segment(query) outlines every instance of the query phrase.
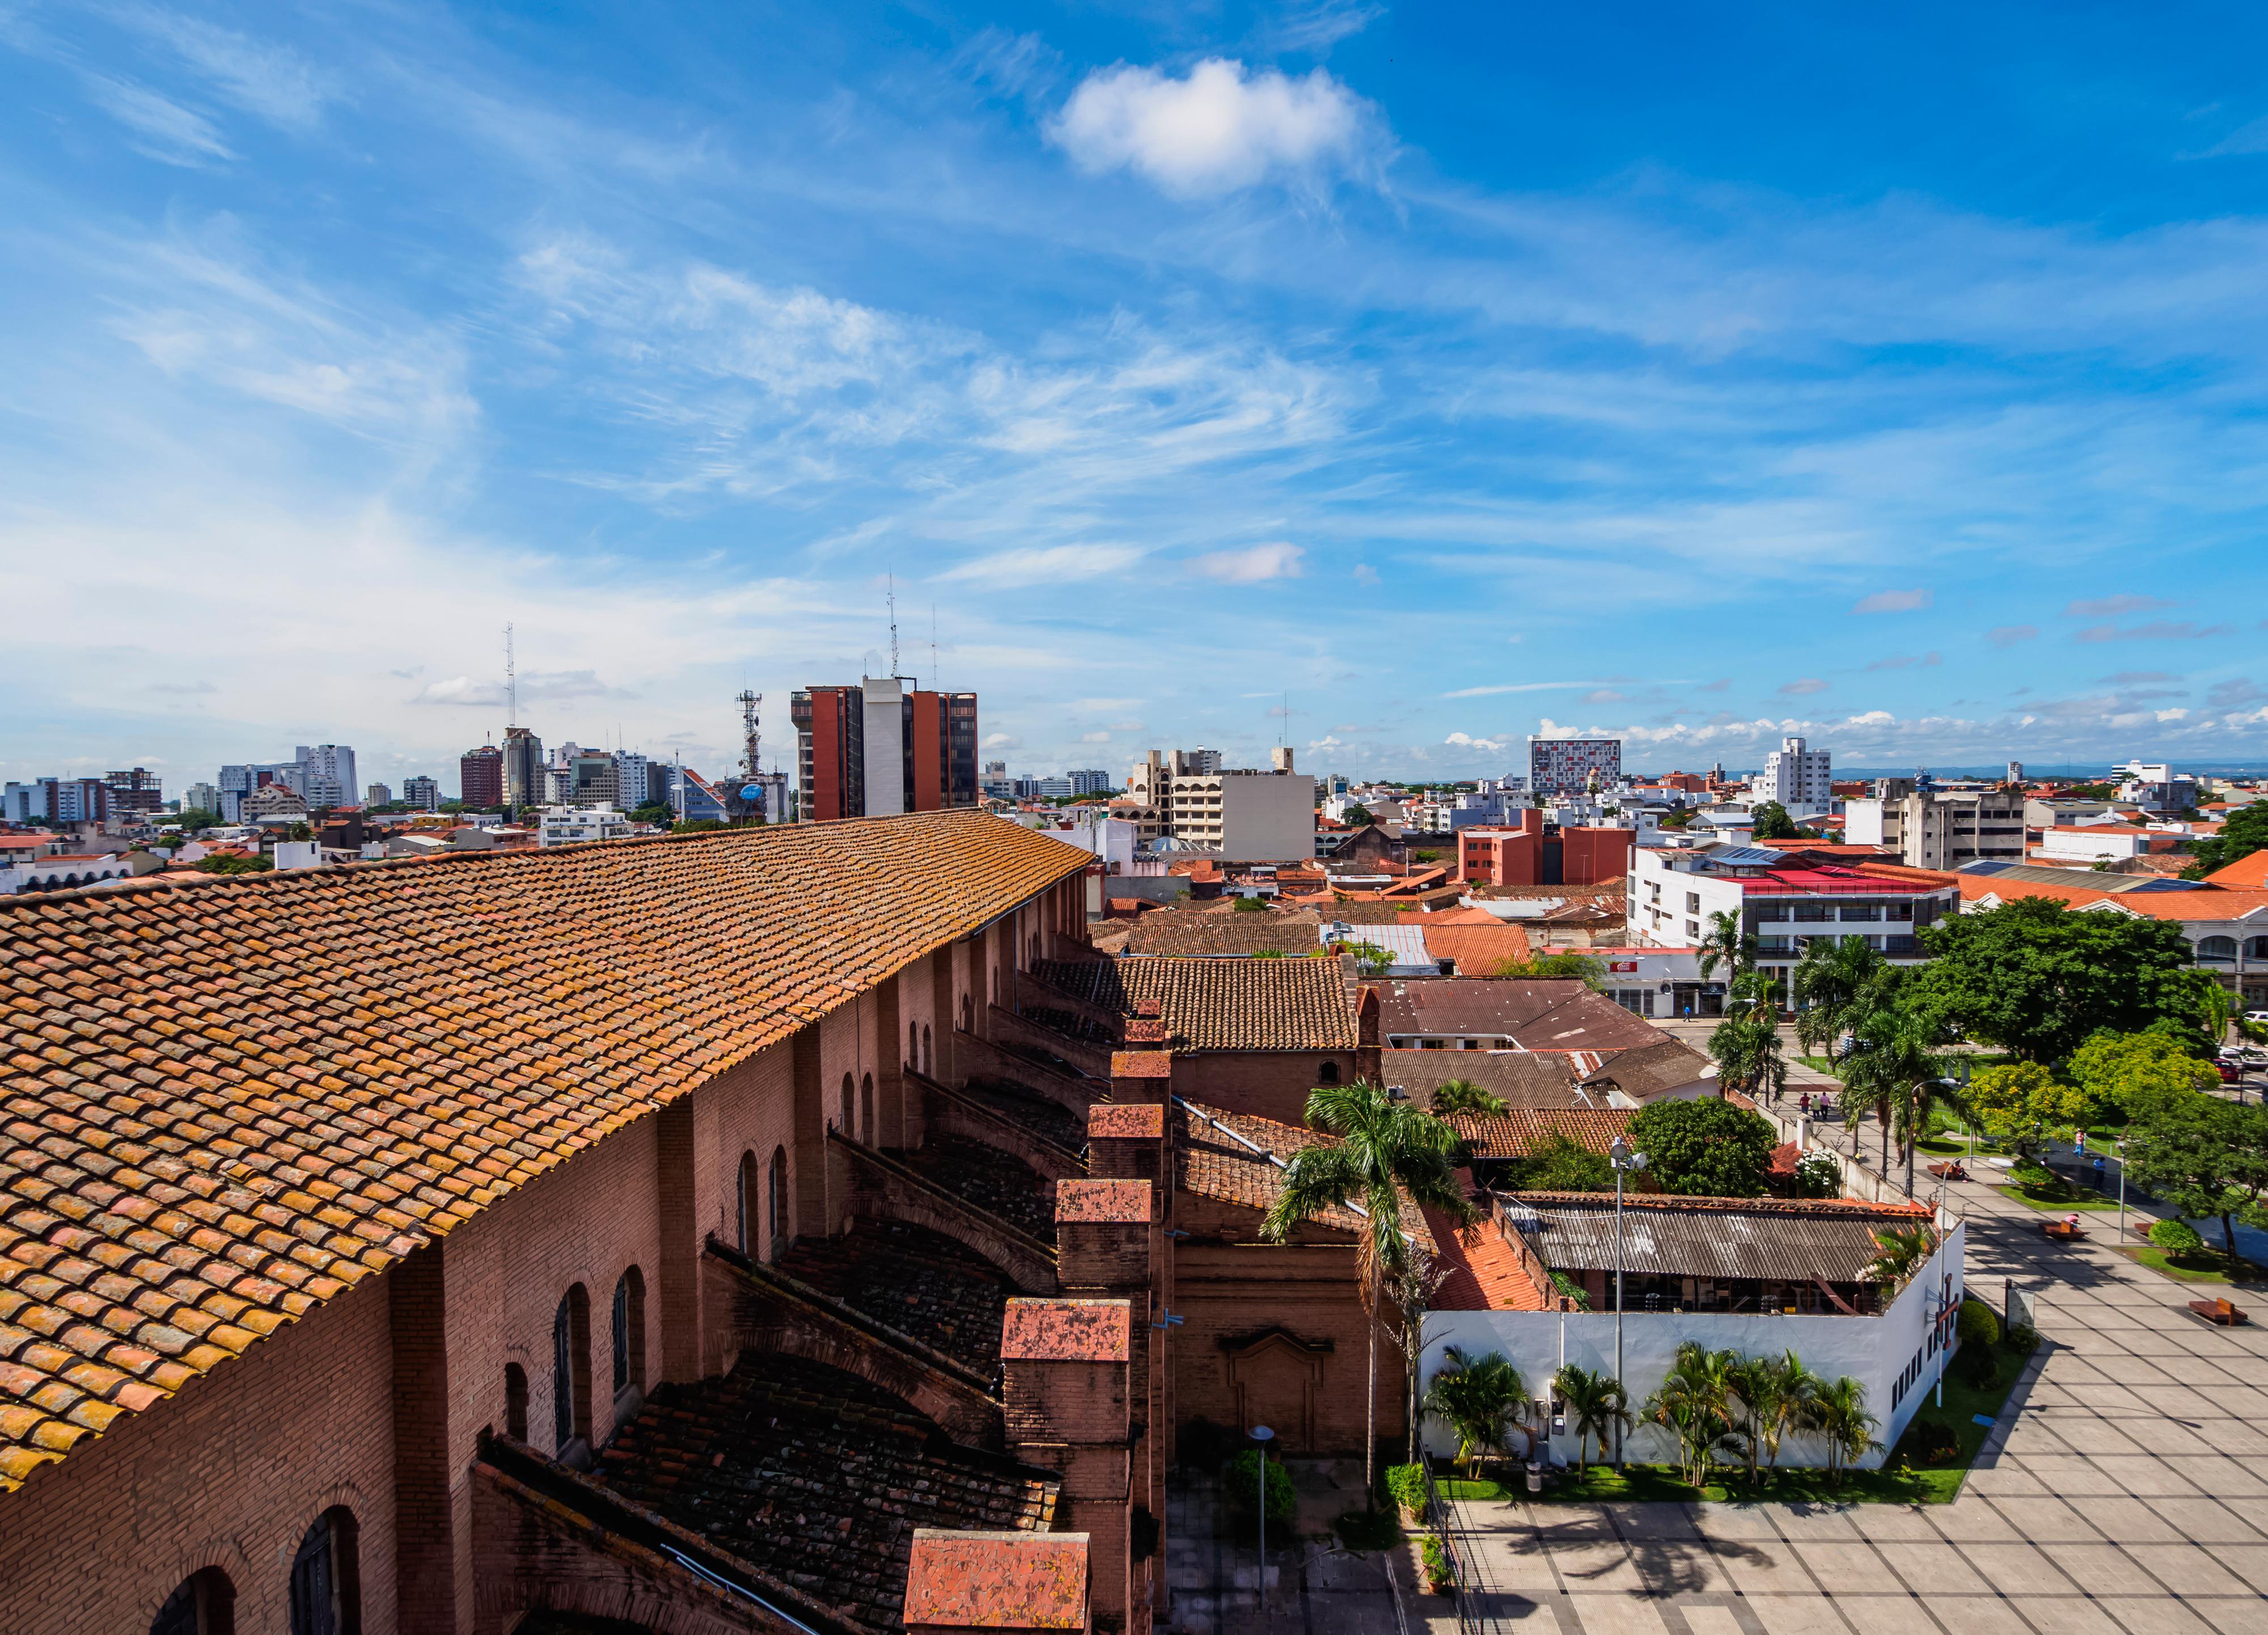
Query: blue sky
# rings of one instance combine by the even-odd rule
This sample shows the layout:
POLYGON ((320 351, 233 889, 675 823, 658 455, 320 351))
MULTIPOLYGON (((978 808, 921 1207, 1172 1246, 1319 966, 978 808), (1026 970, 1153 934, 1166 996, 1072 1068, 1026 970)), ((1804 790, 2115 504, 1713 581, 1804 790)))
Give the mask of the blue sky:
POLYGON ((1530 731, 1620 731, 1636 766, 1753 765, 1783 732, 1804 732, 1851 764, 2268 756, 2268 28, 2253 8, 1924 7, 1846 20, 1816 7, 950 6, 55 6, 0 0, 0 558, 10 585, 4 776, 151 764, 172 787, 306 740, 352 741, 370 777, 438 771, 502 725, 500 627, 517 626, 523 716, 544 736, 726 759, 740 687, 762 689, 782 749, 789 689, 886 668, 885 579, 895 577, 905 669, 979 692, 994 754, 1020 768, 1124 767, 1144 747, 1208 742, 1254 761, 1284 733, 1311 767, 1412 777, 1508 770, 1530 731))

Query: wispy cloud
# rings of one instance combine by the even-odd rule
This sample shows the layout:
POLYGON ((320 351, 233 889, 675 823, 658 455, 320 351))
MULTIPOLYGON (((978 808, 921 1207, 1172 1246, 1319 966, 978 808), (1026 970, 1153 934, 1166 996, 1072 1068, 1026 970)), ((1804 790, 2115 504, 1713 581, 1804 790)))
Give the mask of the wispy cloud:
POLYGON ((2079 630, 2073 637, 2079 642, 2093 644, 2132 640, 2154 641, 2207 639, 2235 634, 2233 626, 2223 624, 2201 626, 2191 621, 2154 621, 2124 629, 2106 622, 2079 630))
POLYGON ((1997 626, 1987 632, 1985 639, 1992 646, 2004 649, 2038 638, 2039 632, 2036 626, 2029 624, 1997 626))
POLYGON ((1776 689, 1781 696, 1798 696, 1815 695, 1829 690, 1830 683, 1822 679, 1813 677, 1804 677, 1783 683, 1776 689))
POLYGON ((1278 541, 1233 550, 1208 553, 1191 559, 1189 569, 1197 576, 1224 582, 1243 584, 1299 577, 1305 551, 1297 545, 1278 541))
POLYGON ((1133 566, 1145 554, 1141 548, 1123 545, 1083 544, 1038 548, 1021 548, 993 553, 962 563, 938 576, 941 579, 974 582, 998 587, 1021 587, 1086 580, 1119 573, 1133 566))
POLYGON ((2064 609, 2065 616, 2075 618, 2114 618, 2138 612, 2151 611, 2172 608, 2175 603, 2154 596, 2128 593, 2092 600, 2073 600, 2064 609))
POLYGON ((1862 598, 1853 605, 1851 611, 1854 614, 1867 615, 1918 611, 1930 608, 1933 600, 1933 592, 1926 588, 1877 592, 1862 598))
POLYGON ((85 80, 88 97, 136 135, 135 147, 151 157, 177 166, 194 166, 236 158, 214 125, 205 116, 138 83, 106 75, 90 74, 85 80))

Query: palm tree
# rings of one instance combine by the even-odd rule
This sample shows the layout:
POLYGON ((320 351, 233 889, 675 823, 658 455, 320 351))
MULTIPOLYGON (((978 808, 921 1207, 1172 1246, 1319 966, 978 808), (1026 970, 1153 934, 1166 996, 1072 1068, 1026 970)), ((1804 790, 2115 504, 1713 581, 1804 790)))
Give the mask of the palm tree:
POLYGON ((1526 1407, 1527 1389, 1520 1371, 1499 1352, 1469 1359, 1458 1348, 1450 1346, 1423 1400, 1424 1411, 1447 1425, 1458 1438, 1458 1458, 1476 1472, 1480 1453, 1502 1450, 1506 1437, 1526 1407))
POLYGON ((1913 1142, 1939 1090, 1937 1082, 1946 1075, 1944 1061, 1933 1049, 1935 1027, 1918 1012, 1893 1001, 1874 1006, 1853 1022, 1863 1036, 1842 1067, 1842 1079, 1849 1090, 1862 1099, 1872 1098, 1882 1123, 1881 1169, 1888 1175, 1890 1115, 1895 1108, 1905 1156, 1904 1190, 1912 1195, 1913 1142))
POLYGON ((1789 1432, 1806 1426, 1822 1381, 1801 1362, 1797 1353, 1791 1348, 1771 1366, 1769 1378, 1760 1383, 1766 1399, 1758 1405, 1758 1418, 1770 1466, 1775 1469, 1783 1440, 1789 1432))
POLYGON ((1712 1033, 1708 1049, 1717 1064, 1719 1090, 1748 1093, 1767 1086, 1776 1098, 1784 1089, 1787 1072, 1776 1022, 1768 1015, 1751 1013, 1729 1016, 1712 1033))
POLYGON ((1881 1253, 1864 1270, 1867 1277, 1892 1289, 1907 1279, 1936 1248, 1936 1235, 1929 1226, 1918 1222, 1911 1226, 1878 1228, 1873 1235, 1881 1253))
POLYGON ((1792 976, 1793 996, 1797 1006, 1796 1034, 1808 1053, 1820 1053, 1822 1044, 1830 1057, 1847 1020, 1865 1003, 1888 965, 1881 954, 1863 937, 1843 939, 1822 936, 1809 939, 1792 976))
POLYGON ((1369 1314, 1365 1492, 1374 1491, 1378 1304, 1382 1285, 1399 1275, 1417 1249, 1413 1235, 1403 1225, 1404 1198, 1439 1211, 1462 1228, 1480 1219, 1459 1186, 1452 1163, 1458 1139, 1449 1126, 1408 1102, 1395 1102, 1385 1089, 1359 1079, 1347 1085, 1319 1086, 1311 1091, 1306 1110, 1309 1126, 1336 1139, 1300 1150, 1283 1175, 1281 1190, 1262 1221, 1262 1236, 1283 1242, 1300 1223, 1333 1208, 1358 1208, 1367 1217, 1357 1240, 1359 1277, 1365 1309, 1369 1314))
POLYGON ((1441 1084, 1433 1092, 1429 1110, 1439 1118, 1457 1115, 1469 1115, 1484 1117, 1501 1117, 1507 1112, 1506 1101, 1468 1079, 1454 1079, 1441 1084))
POLYGON ((1866 1392, 1863 1384, 1848 1375, 1819 1385, 1806 1415, 1806 1426, 1827 1440, 1830 1477, 1839 1488, 1845 1465, 1881 1446, 1872 1435, 1881 1421, 1866 1410, 1866 1392))
POLYGON ((1753 1487, 1765 1432, 1765 1420, 1774 1396, 1778 1363, 1767 1356, 1738 1359, 1727 1370, 1727 1381, 1737 1409, 1735 1419, 1746 1457, 1750 1484, 1753 1487))
POLYGON ((1699 969, 1704 981, 1711 979, 1719 965, 1727 966, 1734 976, 1754 965, 1757 950, 1757 939, 1744 931, 1739 913, 1718 910, 1710 916, 1708 931, 1700 946, 1699 969))
POLYGON ((1554 1388, 1574 1418, 1579 1441, 1579 1474, 1587 1471, 1588 1440, 1594 1436, 1600 1443, 1602 1460, 1607 1456, 1608 1435, 1625 1433, 1634 1422, 1628 1407, 1626 1389, 1618 1379, 1571 1364, 1562 1366, 1553 1379, 1554 1388))
POLYGON ((1660 1388, 1647 1400, 1644 1418, 1670 1431, 1679 1445, 1683 1478, 1696 1488, 1703 1484, 1712 1455, 1734 1430, 1731 1372, 1740 1359, 1731 1351, 1710 1351, 1693 1341, 1679 1345, 1660 1388))

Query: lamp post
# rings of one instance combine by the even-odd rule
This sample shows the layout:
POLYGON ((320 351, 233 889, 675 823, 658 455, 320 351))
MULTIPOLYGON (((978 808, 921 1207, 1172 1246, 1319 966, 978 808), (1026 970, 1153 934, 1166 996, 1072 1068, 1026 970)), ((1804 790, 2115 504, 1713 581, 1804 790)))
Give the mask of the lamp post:
POLYGON ((1266 1468, 1269 1447, 1275 1435, 1271 1428, 1263 1425, 1253 1427, 1249 1434, 1257 1446, 1258 1506, 1258 1574, 1256 1587, 1257 1605, 1264 1609, 1266 1566, 1265 1557, 1266 1468))
MULTIPOLYGON (((1616 1174, 1616 1218, 1615 1273, 1616 1338, 1616 1383, 1626 1401, 1628 1394, 1624 1380, 1624 1175, 1643 1170, 1646 1155, 1633 1152, 1625 1138, 1617 1135, 1609 1146, 1609 1158, 1616 1174)), ((1623 1432, 1618 1419, 1616 1423, 1615 1464, 1618 1469, 1624 1467, 1623 1432)))

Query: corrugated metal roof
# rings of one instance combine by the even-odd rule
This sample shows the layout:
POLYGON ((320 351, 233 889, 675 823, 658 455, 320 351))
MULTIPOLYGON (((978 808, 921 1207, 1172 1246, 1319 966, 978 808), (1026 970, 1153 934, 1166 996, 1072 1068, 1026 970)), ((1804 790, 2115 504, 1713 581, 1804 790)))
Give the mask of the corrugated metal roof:
MULTIPOLYGON (((1798 1212, 1653 1204, 1640 1200, 1626 1204, 1623 1266, 1629 1274, 1795 1282, 1866 1282, 1865 1270, 1881 1253, 1874 1231, 1910 1224, 1920 1217, 1899 1211, 1844 1210, 1798 1212)), ((1528 1240, 1545 1263, 1556 1270, 1610 1270, 1616 1265, 1616 1210, 1610 1196, 1595 1204, 1532 1194, 1513 1196, 1535 1212, 1539 1225, 1528 1240)))

